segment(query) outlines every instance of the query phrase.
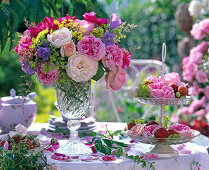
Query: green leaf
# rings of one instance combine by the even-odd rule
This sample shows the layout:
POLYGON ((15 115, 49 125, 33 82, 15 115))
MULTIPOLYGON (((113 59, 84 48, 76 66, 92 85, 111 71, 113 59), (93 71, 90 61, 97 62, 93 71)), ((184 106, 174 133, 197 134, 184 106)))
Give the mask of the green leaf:
POLYGON ((104 75, 104 71, 103 67, 101 63, 99 63, 97 72, 95 76, 91 78, 94 80, 97 81, 104 75))
POLYGON ((112 141, 107 139, 103 139, 104 143, 109 147, 112 147, 112 141))
POLYGON ((128 145, 122 142, 114 141, 115 144, 122 147, 127 147, 128 145))
POLYGON ((0 8, 0 25, 1 23, 0 30, 0 35, 1 39, 0 40, 1 52, 2 52, 6 44, 8 37, 8 28, 6 24, 7 23, 7 19, 5 15, 5 13, 3 9, 5 7, 1 7, 3 8, 0 8))
POLYGON ((123 150, 120 146, 118 149, 117 147, 117 151, 116 156, 119 157, 123 155, 123 150))
POLYGON ((111 155, 111 153, 112 149, 110 147, 106 147, 105 150, 107 155, 111 155))

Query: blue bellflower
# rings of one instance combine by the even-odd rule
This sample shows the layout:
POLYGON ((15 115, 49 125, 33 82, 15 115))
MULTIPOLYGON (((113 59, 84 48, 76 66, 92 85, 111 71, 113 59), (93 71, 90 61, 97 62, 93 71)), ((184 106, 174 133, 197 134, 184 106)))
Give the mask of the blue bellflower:
POLYGON ((111 17, 109 18, 111 18, 110 29, 114 29, 121 25, 122 23, 121 19, 122 18, 118 17, 117 16, 114 12, 111 17))
POLYGON ((48 45, 43 44, 40 46, 38 46, 37 53, 38 57, 42 58, 43 60, 47 60, 49 57, 50 49, 46 46, 48 45))
POLYGON ((23 63, 21 63, 21 67, 23 71, 29 75, 33 75, 34 73, 34 71, 31 66, 27 61, 23 61, 23 63))
POLYGON ((107 30, 102 38, 102 42, 107 46, 110 45, 114 45, 114 41, 115 35, 113 34, 109 34, 109 31, 107 30))

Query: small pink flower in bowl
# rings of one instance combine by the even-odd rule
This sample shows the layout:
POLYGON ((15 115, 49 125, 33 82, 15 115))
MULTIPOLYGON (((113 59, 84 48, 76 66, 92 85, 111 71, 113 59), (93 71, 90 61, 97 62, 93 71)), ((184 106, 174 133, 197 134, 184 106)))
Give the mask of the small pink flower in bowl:
POLYGON ((151 76, 149 77, 145 80, 150 81, 153 83, 158 83, 159 81, 159 79, 158 78, 154 76, 151 76))
MULTIPOLYGON (((167 85, 171 84, 172 83, 173 83, 178 86, 179 84, 180 83, 181 83, 180 79, 179 74, 175 72, 170 72, 172 73, 168 73, 164 75, 164 80, 167 85)), ((160 76, 160 81, 162 79, 160 76)))
POLYGON ((136 136, 141 136, 142 134, 142 132, 144 128, 146 125, 147 124, 139 124, 134 126, 129 130, 128 134, 136 136))
POLYGON ((142 136, 145 137, 149 137, 153 136, 155 131, 159 128, 161 127, 161 125, 153 124, 154 125, 145 126, 145 127, 142 132, 142 136))
POLYGON ((176 131, 180 136, 184 137, 188 137, 192 135, 192 131, 191 131, 190 127, 182 124, 177 124, 179 123, 175 124, 174 124, 169 127, 169 129, 176 131))

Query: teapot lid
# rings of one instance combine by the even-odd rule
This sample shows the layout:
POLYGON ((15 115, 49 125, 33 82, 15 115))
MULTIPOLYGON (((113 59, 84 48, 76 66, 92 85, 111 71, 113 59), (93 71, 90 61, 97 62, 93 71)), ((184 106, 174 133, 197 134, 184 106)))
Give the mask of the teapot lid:
POLYGON ((7 104, 20 104, 28 102, 30 99, 28 97, 16 96, 16 92, 15 89, 11 89, 10 92, 10 96, 2 97, 1 99, 2 103, 7 104))

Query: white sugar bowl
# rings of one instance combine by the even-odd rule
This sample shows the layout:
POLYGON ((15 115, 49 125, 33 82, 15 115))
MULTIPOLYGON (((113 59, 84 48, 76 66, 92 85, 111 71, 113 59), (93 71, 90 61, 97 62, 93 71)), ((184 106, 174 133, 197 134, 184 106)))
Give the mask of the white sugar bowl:
POLYGON ((28 128, 34 121, 36 117, 37 111, 37 107, 36 102, 33 101, 33 99, 37 96, 35 92, 29 93, 26 97, 20 96, 16 96, 16 91, 13 89, 11 89, 10 92, 10 96, 0 98, 0 128, 3 133, 6 133, 14 129, 16 125, 21 124, 28 128))

